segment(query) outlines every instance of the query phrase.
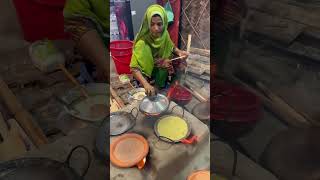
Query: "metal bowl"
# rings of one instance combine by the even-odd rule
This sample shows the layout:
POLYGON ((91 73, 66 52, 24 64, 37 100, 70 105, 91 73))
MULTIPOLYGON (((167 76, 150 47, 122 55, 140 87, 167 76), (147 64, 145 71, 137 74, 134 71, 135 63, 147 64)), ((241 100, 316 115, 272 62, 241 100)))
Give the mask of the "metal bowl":
POLYGON ((168 98, 165 96, 161 94, 158 94, 154 96, 147 96, 143 98, 139 106, 139 111, 149 116, 156 116, 161 114, 167 111, 169 107, 170 102, 168 98))

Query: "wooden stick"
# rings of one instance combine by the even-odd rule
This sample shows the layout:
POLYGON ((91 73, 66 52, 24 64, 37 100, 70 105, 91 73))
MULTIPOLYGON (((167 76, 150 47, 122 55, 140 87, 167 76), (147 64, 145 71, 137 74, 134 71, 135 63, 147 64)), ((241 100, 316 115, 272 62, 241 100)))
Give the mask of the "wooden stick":
POLYGON ((130 86, 134 89, 135 89, 135 88, 130 81, 128 82, 130 86))
POLYGON ((121 98, 120 98, 111 86, 110 85, 110 90, 111 94, 113 97, 117 102, 121 108, 125 107, 125 105, 121 98))
POLYGON ((261 82, 256 82, 257 87, 270 99, 274 102, 278 104, 287 112, 298 122, 309 124, 310 122, 304 116, 300 114, 293 108, 278 96, 275 94, 269 89, 261 82))
POLYGON ((24 142, 27 147, 27 150, 32 150, 37 148, 35 146, 25 132, 17 122, 15 119, 9 119, 8 122, 8 124, 17 128, 24 142))
POLYGON ((197 48, 194 48, 190 47, 190 52, 196 54, 207 57, 210 57, 210 50, 201 49, 197 48))
POLYGON ((67 77, 75 86, 80 87, 80 90, 85 97, 88 98, 89 98, 88 92, 86 91, 84 87, 80 85, 80 84, 73 76, 64 66, 65 65, 59 64, 59 67, 64 73, 67 77))
POLYGON ((10 111, 14 114, 15 118, 23 129, 30 138, 34 144, 38 147, 43 144, 49 143, 45 135, 42 130, 39 126, 33 119, 32 115, 24 108, 13 93, 9 88, 5 82, 0 77, 0 95, 6 105, 10 111))
POLYGON ((172 61, 184 58, 187 56, 181 56, 168 60, 171 61, 172 61))
POLYGON ((205 98, 199 93, 187 84, 187 82, 185 82, 184 87, 196 98, 201 102, 205 102, 208 100, 205 98))
POLYGON ((191 42, 192 35, 190 34, 188 34, 187 47, 187 52, 190 52, 191 42))

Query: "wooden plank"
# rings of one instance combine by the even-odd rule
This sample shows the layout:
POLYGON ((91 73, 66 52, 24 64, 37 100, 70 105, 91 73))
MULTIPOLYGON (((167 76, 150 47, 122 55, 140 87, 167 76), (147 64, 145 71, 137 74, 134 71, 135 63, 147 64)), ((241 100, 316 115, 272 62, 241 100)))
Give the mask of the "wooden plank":
POLYGON ((207 57, 210 57, 210 50, 203 49, 190 47, 190 53, 192 53, 207 57))
POLYGON ((249 16, 250 16, 247 22, 246 30, 253 32, 259 33, 278 41, 288 44, 294 40, 304 29, 307 26, 296 22, 285 19, 275 16, 253 10, 251 11, 249 16))
POLYGON ((320 28, 308 27, 306 29, 305 27, 303 34, 311 37, 317 40, 320 40, 320 28))
POLYGON ((26 144, 26 149, 27 151, 36 149, 36 146, 32 143, 31 139, 30 139, 22 128, 17 122, 15 119, 10 119, 9 118, 8 123, 10 126, 10 128, 16 128, 19 133, 19 136, 20 134, 22 141, 23 139, 25 146, 26 144))
POLYGON ((300 55, 306 56, 313 59, 319 60, 320 63, 320 49, 310 46, 308 46, 298 42, 295 42, 287 49, 291 52, 300 55))
POLYGON ((291 5, 287 3, 283 2, 275 1, 266 1, 257 3, 253 2, 256 0, 250 0, 251 1, 247 2, 248 5, 251 10, 252 9, 262 12, 285 19, 309 26, 314 26, 312 27, 320 28, 320 17, 319 8, 310 8, 300 7, 295 5, 291 5))
POLYGON ((257 87, 270 99, 280 107, 292 117, 297 123, 306 124, 310 125, 310 121, 304 117, 304 116, 300 114, 288 104, 278 96, 275 94, 269 89, 261 82, 256 82, 257 87))
POLYGON ((261 98, 266 107, 272 110, 272 111, 291 125, 299 127, 310 126, 311 124, 309 119, 307 119, 300 114, 299 114, 279 97, 274 94, 263 85, 258 79, 259 79, 256 74, 257 74, 252 67, 248 66, 244 66, 242 65, 241 73, 246 75, 246 76, 250 78, 251 81, 259 87, 259 89, 267 95, 268 99, 267 99, 262 95, 259 93, 254 93, 256 94, 261 98))
POLYGON ((0 133, 3 139, 3 142, 0 143, 0 161, 5 161, 10 160, 19 156, 23 154, 27 151, 24 143, 21 138, 18 127, 13 123, 12 124, 10 120, 11 125, 10 132, 1 113, 0 114, 0 133))
POLYGON ((117 102, 122 109, 125 105, 121 98, 118 96, 114 89, 110 86, 110 92, 112 96, 117 102))
POLYGON ((40 145, 48 143, 48 141, 41 128, 35 122, 33 119, 32 115, 27 111, 25 109, 21 104, 16 97, 8 87, 6 83, 0 78, 0 95, 9 109, 15 116, 20 125, 26 132, 36 146, 39 147, 40 145))

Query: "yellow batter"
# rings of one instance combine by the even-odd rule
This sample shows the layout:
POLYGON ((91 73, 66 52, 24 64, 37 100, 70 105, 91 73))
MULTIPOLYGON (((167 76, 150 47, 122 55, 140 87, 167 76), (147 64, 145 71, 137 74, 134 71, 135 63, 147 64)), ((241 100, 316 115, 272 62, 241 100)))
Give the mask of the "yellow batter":
POLYGON ((161 120, 160 120, 157 126, 157 128, 159 135, 170 139, 175 141, 180 140, 186 136, 188 131, 188 126, 186 122, 182 119, 178 117, 172 116, 164 118, 161 120))

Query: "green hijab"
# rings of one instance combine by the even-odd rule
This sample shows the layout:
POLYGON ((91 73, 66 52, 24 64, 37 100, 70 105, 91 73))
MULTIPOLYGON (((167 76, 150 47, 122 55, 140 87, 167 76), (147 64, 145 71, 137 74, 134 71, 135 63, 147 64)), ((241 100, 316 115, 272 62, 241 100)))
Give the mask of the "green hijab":
POLYGON ((135 68, 139 68, 143 74, 149 77, 156 73, 156 83, 163 85, 163 79, 167 77, 167 70, 163 69, 154 68, 154 58, 170 58, 174 44, 171 39, 167 29, 168 25, 168 20, 166 12, 162 6, 154 4, 150 6, 145 13, 143 21, 139 31, 135 39, 135 42, 133 50, 133 54, 131 60, 130 67, 135 68), (152 38, 150 30, 151 20, 153 15, 159 15, 163 22, 163 32, 161 36, 156 39, 152 38))

